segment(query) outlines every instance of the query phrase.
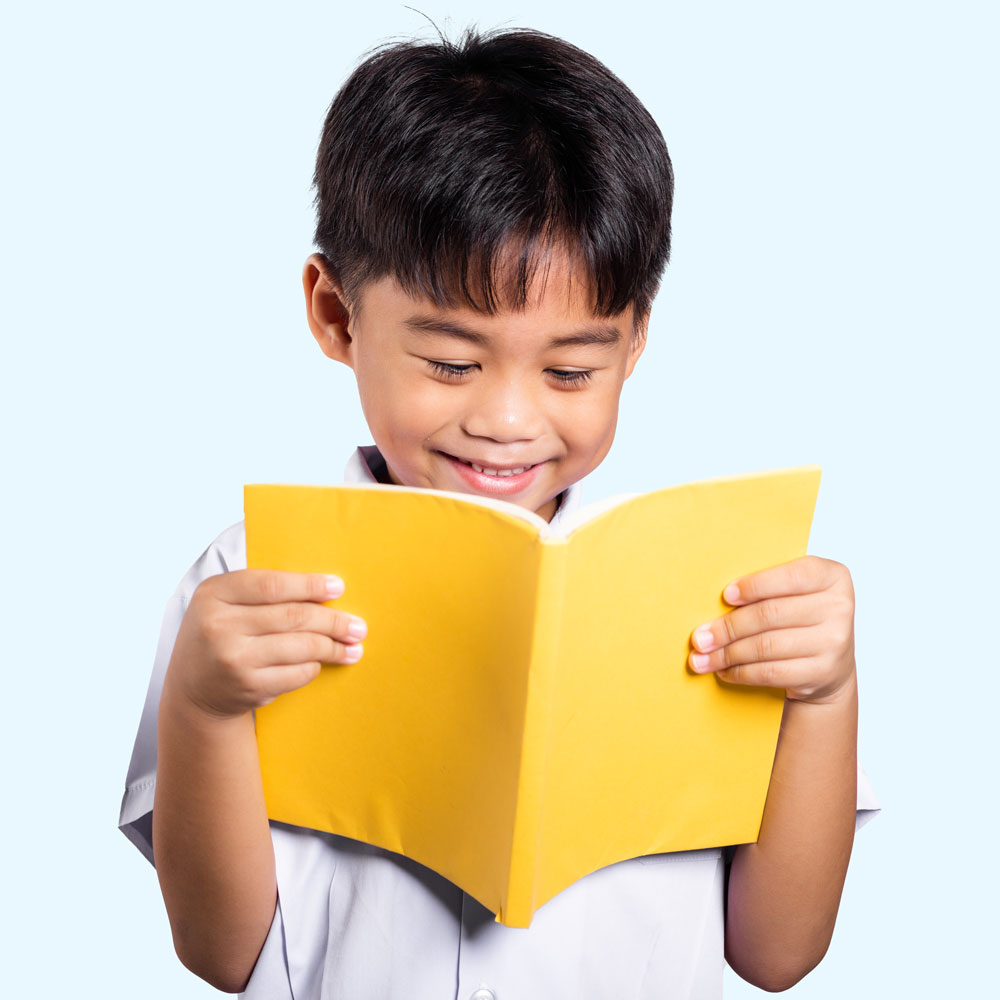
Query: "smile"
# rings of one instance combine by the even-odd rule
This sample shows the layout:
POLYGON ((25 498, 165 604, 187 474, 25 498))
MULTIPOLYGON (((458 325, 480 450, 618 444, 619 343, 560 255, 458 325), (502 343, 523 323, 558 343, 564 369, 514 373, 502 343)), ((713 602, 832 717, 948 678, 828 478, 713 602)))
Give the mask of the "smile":
POLYGON ((531 484, 545 462, 506 466, 483 464, 442 452, 441 454, 451 462, 456 471, 467 484, 477 491, 483 491, 499 495, 511 495, 519 493, 531 484))
POLYGON ((456 456, 448 456, 454 459, 482 474, 497 477, 508 477, 518 475, 523 473, 534 467, 537 463, 518 466, 506 467, 493 467, 483 466, 469 460, 463 459, 456 456))
POLYGON ((480 466, 475 463, 462 461, 477 472, 487 475, 501 477, 507 477, 521 474, 534 466, 530 465, 504 469, 486 468, 480 466))

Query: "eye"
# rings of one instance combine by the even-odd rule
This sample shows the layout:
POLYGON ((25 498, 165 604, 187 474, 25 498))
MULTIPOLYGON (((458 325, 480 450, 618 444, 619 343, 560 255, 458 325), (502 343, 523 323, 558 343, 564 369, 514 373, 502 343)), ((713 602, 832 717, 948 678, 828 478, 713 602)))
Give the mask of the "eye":
POLYGON ((580 370, 548 369, 549 373, 553 375, 560 384, 567 386, 579 387, 590 381, 594 374, 594 370, 580 370))
POLYGON ((437 375, 449 380, 456 381, 460 380, 470 371, 477 366, 473 364, 457 364, 428 359, 425 359, 437 375))

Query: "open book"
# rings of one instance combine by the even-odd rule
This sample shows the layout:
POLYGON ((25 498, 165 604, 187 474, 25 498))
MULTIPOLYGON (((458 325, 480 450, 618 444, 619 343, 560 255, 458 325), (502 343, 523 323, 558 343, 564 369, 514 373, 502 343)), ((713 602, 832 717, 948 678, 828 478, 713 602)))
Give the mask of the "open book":
POLYGON ((327 666, 313 683, 278 698, 255 714, 267 812, 274 820, 343 835, 408 856, 460 886, 510 926, 527 927, 536 909, 579 878, 614 862, 647 854, 751 842, 758 834, 782 713, 783 692, 726 685, 686 668, 691 631, 727 609, 720 592, 736 577, 805 555, 820 476, 819 467, 808 466, 683 485, 585 507, 557 535, 543 519, 510 503, 467 495, 380 485, 338 487, 247 485, 244 492, 249 567, 339 574, 347 591, 333 606, 363 616, 370 629, 360 664, 327 666))

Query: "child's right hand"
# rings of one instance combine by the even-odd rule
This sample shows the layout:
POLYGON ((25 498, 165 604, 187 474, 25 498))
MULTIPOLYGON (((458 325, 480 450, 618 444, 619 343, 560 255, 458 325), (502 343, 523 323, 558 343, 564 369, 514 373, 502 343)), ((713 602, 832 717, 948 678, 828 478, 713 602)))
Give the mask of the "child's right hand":
POLYGON ((362 656, 360 641, 368 632, 362 619, 323 605, 344 593, 344 582, 333 576, 252 569, 221 574, 206 579, 195 589, 177 635, 165 683, 191 704, 210 715, 222 718, 240 716, 273 700, 277 695, 304 686, 319 674, 322 663, 355 664, 362 656))

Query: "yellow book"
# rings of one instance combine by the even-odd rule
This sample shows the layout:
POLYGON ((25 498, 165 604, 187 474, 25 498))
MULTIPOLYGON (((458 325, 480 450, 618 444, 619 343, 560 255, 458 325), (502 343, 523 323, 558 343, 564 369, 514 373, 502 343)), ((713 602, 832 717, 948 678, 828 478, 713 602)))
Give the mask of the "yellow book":
POLYGON ((727 685, 686 668, 691 630, 728 610, 720 594, 731 579, 805 555, 820 476, 817 466, 702 481, 585 507, 555 531, 543 519, 510 503, 470 495, 378 485, 338 487, 251 485, 244 487, 248 566, 340 575, 347 592, 331 606, 360 615, 370 626, 363 659, 358 665, 326 665, 317 680, 255 712, 267 813, 274 820, 346 836, 405 855, 443 875, 490 909, 506 925, 525 928, 538 908, 580 877, 612 863, 646 854, 752 842, 758 835, 782 713, 783 692, 727 685))

